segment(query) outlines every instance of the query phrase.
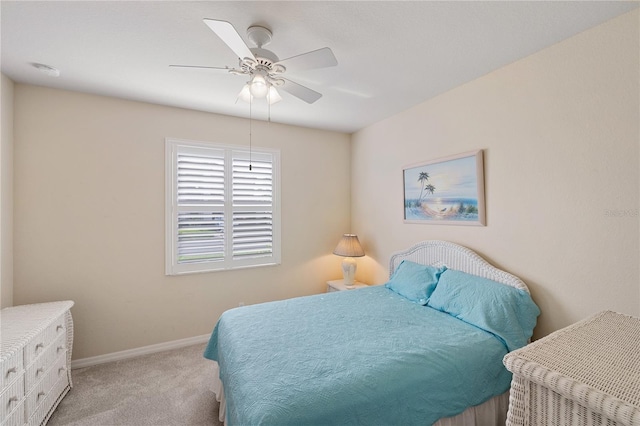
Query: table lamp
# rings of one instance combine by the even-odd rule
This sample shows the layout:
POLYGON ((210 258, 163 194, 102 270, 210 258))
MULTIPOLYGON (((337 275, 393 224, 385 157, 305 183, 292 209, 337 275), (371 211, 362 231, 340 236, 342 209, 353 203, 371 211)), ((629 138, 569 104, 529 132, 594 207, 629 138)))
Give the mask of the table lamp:
POLYGON ((344 283, 347 286, 353 286, 355 282, 355 274, 357 266, 356 261, 353 257, 361 257, 365 255, 364 251, 359 242, 357 235, 353 234, 344 234, 333 252, 333 254, 344 257, 342 264, 344 283))

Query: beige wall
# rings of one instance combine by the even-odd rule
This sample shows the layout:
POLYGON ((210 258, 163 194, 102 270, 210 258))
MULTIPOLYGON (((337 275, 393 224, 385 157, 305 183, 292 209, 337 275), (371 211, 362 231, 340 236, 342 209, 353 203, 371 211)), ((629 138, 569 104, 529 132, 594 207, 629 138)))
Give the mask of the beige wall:
POLYGON ((1 79, 0 90, 1 103, 0 108, 1 125, 0 148, 0 304, 1 308, 12 306, 13 302, 13 116, 14 82, 4 75, 0 74, 1 79))
POLYGON ((529 285, 542 313, 536 333, 537 338, 605 308, 636 315, 640 314, 639 231, 639 11, 634 11, 494 72, 352 135, 352 229, 359 234, 369 258, 360 266, 358 279, 381 284, 387 279, 389 254, 424 239, 446 239, 472 248, 498 266, 520 276, 529 285), (408 164, 484 148, 487 227, 443 226, 403 223, 402 168, 408 164))
POLYGON ((18 84, 2 76, 2 207, 0 211, 2 250, 2 305, 72 299, 76 331, 74 354, 76 359, 209 333, 221 312, 234 306, 321 292, 326 280, 340 277, 339 258, 330 254, 342 232, 357 231, 368 255, 359 261, 358 279, 371 283, 385 282, 390 253, 425 239, 445 239, 469 246, 498 266, 523 277, 543 311, 535 336, 541 336, 604 308, 640 315, 639 228, 639 35, 637 10, 369 127, 352 136, 261 122, 254 124, 254 144, 282 149, 283 253, 281 266, 175 277, 164 276, 164 137, 246 144, 248 123, 243 119, 18 84), (480 148, 485 150, 487 227, 410 225, 402 223, 402 166, 480 148), (13 202, 6 174, 13 168, 15 184, 13 202), (12 252, 10 217, 14 211, 12 252))
POLYGON ((254 145, 281 149, 282 233, 282 265, 223 272, 168 277, 164 275, 164 137, 171 137, 248 145, 248 122, 244 119, 19 84, 15 88, 15 304, 70 299, 76 302, 73 312, 75 325, 74 359, 79 359, 209 333, 222 311, 235 306, 322 292, 326 281, 340 276, 340 258, 330 254, 343 232, 349 232, 350 204, 349 177, 350 135, 254 121, 254 145))

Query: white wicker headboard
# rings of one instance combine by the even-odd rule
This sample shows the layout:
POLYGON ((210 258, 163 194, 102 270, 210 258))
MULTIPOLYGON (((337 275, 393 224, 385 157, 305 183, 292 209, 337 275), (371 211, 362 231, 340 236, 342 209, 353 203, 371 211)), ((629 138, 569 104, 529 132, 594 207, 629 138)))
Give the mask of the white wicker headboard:
POLYGON ((426 265, 441 264, 450 268, 486 278, 530 292, 525 283, 517 277, 493 266, 473 251, 465 247, 450 242, 434 240, 427 240, 419 243, 406 250, 393 253, 390 259, 390 277, 398 266, 405 259, 417 263, 426 265))

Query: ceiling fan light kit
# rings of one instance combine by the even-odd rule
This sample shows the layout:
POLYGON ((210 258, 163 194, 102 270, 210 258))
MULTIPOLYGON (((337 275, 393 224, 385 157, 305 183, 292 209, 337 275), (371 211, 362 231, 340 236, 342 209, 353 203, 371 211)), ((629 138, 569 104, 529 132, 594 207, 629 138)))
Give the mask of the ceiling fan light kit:
POLYGON ((269 105, 279 102, 282 98, 276 87, 281 88, 296 97, 310 104, 321 98, 321 94, 309 88, 282 77, 287 71, 292 72, 303 70, 329 67, 337 65, 337 61, 331 50, 327 47, 280 60, 277 55, 269 50, 262 48, 272 41, 272 32, 267 28, 260 26, 250 26, 247 30, 247 39, 257 47, 249 48, 236 30, 229 22, 204 18, 204 23, 239 57, 239 68, 223 67, 205 67, 185 65, 170 65, 171 67, 193 69, 221 70, 236 75, 248 76, 249 80, 239 93, 238 99, 248 102, 258 99, 266 98, 269 105))
MULTIPOLYGON (((238 99, 248 103, 252 103, 257 96, 253 95, 251 91, 251 82, 249 82, 244 85, 242 89, 238 95, 238 99)), ((282 98, 278 92, 272 84, 267 91, 266 95, 266 99, 269 105, 272 105, 282 100, 282 98)))
POLYGON ((250 86, 250 91, 253 96, 257 98, 261 98, 266 97, 268 92, 269 92, 269 88, 267 80, 268 76, 266 71, 260 69, 256 69, 253 74, 250 86))
POLYGON ((270 86, 269 91, 267 95, 267 99, 270 105, 271 105, 278 102, 282 100, 281 96, 275 88, 274 86, 270 86))

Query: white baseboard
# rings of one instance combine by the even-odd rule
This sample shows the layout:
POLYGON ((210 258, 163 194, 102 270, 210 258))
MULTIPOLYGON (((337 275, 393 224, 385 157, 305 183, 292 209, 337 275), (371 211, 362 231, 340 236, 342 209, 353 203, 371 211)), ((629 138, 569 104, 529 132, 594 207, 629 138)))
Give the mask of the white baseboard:
POLYGON ((74 360, 71 363, 71 368, 75 369, 107 363, 136 357, 140 356, 164 351, 193 345, 209 341, 210 334, 206 334, 189 338, 181 339, 137 348, 91 357, 74 360))

